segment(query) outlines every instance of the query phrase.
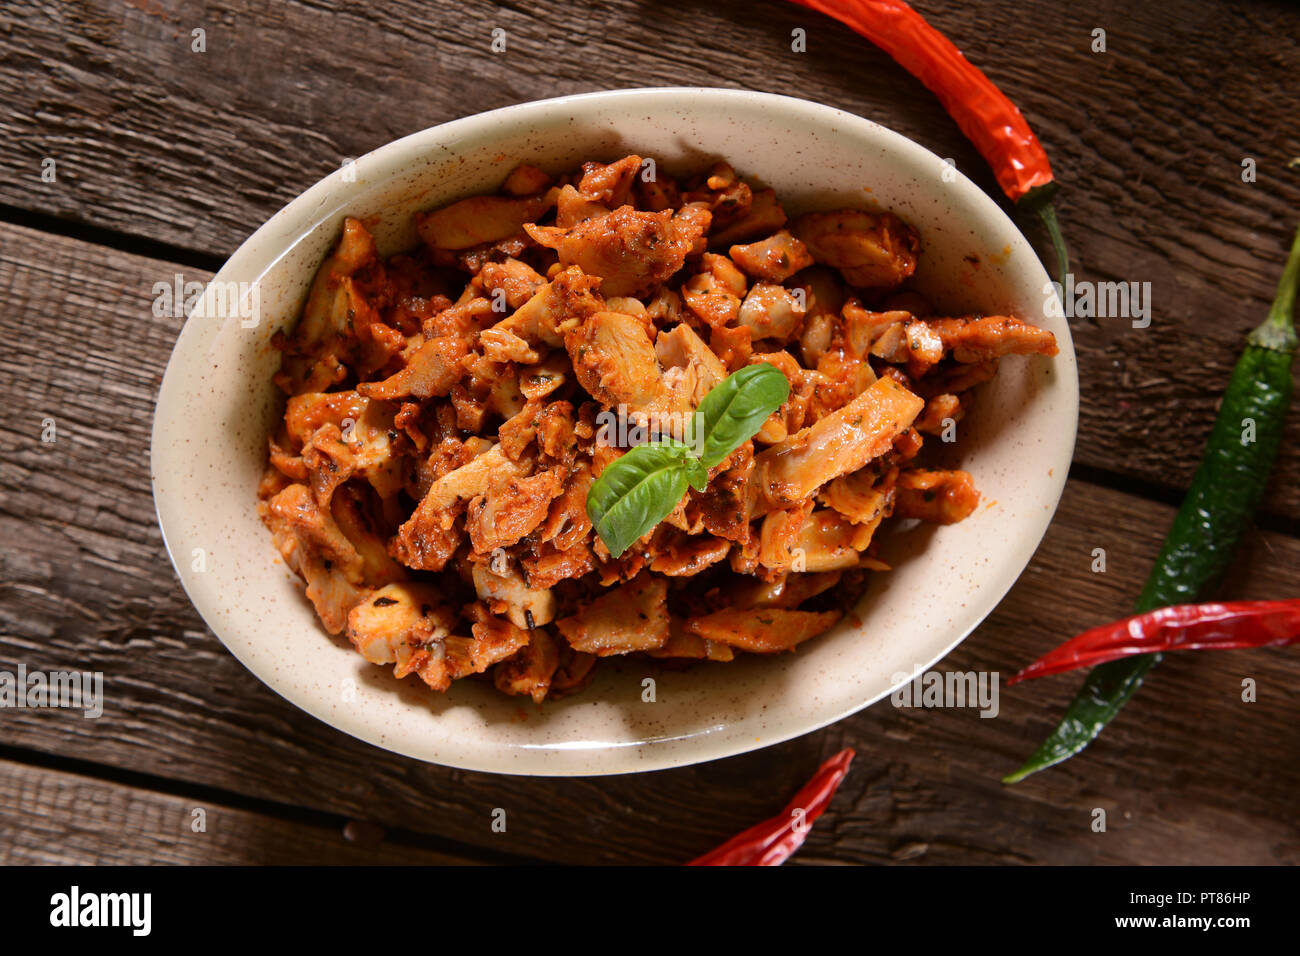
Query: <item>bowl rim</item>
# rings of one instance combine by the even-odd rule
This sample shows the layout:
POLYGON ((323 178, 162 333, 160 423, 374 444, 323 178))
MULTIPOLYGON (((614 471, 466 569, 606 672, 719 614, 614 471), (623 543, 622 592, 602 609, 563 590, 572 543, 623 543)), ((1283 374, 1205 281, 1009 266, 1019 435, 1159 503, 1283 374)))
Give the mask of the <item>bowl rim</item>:
MULTIPOLYGON (((352 161, 367 166, 366 175, 344 180, 333 170, 283 206, 244 240, 208 282, 216 282, 230 273, 267 273, 321 222, 332 219, 377 183, 399 174, 407 161, 396 158, 412 146, 450 142, 486 133, 494 121, 507 115, 514 119, 571 106, 577 109, 612 102, 632 102, 666 96, 708 97, 724 103, 764 104, 812 114, 830 122, 855 126, 885 140, 889 149, 945 163, 928 148, 876 121, 829 105, 788 95, 725 87, 655 86, 585 92, 518 103, 446 121, 388 142, 352 161), (272 254, 258 248, 272 239, 279 251, 272 254)), ((186 595, 212 634, 259 681, 288 702, 336 730, 403 757, 459 769, 516 776, 569 777, 641 773, 708 762, 769 747, 823 729, 880 701, 908 681, 901 681, 865 700, 848 702, 832 714, 755 739, 731 739, 723 747, 702 745, 699 752, 685 754, 670 749, 620 743, 592 749, 608 758, 598 769, 530 764, 522 767, 486 760, 435 758, 403 749, 400 741, 382 737, 325 712, 285 679, 256 670, 222 634, 215 611, 191 587, 169 539, 164 513, 169 490, 160 488, 159 449, 167 434, 167 422, 162 412, 165 397, 184 386, 176 369, 188 339, 197 336, 198 308, 186 320, 174 343, 156 398, 150 445, 150 466, 155 515, 167 555, 186 595)), ((1068 456, 1051 477, 1049 512, 1020 569, 987 595, 987 606, 975 614, 955 638, 921 667, 927 671, 946 657, 983 623, 1023 575, 1060 506, 1077 438, 1079 393, 1072 337, 1066 322, 1065 335, 1058 343, 1073 385, 1070 391, 1068 456)), ((1036 252, 1000 205, 961 171, 954 169, 955 181, 969 193, 972 202, 1020 236, 1045 284, 1051 281, 1036 252)))

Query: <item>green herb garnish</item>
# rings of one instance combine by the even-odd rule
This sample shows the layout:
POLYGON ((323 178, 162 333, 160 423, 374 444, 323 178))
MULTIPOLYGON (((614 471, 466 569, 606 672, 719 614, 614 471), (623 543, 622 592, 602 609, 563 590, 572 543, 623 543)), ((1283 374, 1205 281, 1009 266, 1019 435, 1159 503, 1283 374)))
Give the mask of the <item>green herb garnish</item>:
POLYGON ((708 470, 719 464, 760 429, 769 416, 786 402, 791 386, 783 373, 772 364, 763 362, 741 368, 709 391, 692 418, 683 441, 663 439, 636 446, 606 467, 587 493, 587 512, 598 535, 615 558, 620 556, 634 543, 669 515, 691 486, 702 492, 707 486, 708 470))

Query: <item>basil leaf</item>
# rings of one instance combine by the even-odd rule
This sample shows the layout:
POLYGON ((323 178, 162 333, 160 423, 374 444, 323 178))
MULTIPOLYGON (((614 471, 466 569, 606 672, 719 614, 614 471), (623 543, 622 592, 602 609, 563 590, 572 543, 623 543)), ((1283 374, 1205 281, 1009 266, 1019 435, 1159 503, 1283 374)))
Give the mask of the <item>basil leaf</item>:
POLYGON ((619 556, 672 512, 690 486, 703 493, 707 486, 709 469, 717 465, 760 429, 767 418, 787 400, 791 388, 784 374, 770 363, 756 363, 728 376, 708 393, 690 422, 686 443, 668 439, 636 446, 608 466, 591 486, 587 498, 587 511, 596 532, 614 557, 619 556), (698 458, 693 449, 701 449, 698 458))
POLYGON ((790 383, 781 371, 769 363, 762 362, 744 367, 726 378, 711 390, 700 404, 692 422, 693 428, 690 438, 698 443, 698 433, 703 435, 700 457, 701 464, 707 469, 717 465, 758 431, 770 415, 784 404, 789 395, 790 383))
POLYGON ((685 444, 674 441, 659 441, 636 446, 606 467, 589 489, 586 506, 596 532, 614 557, 619 557, 634 543, 670 514, 687 491, 692 471, 685 462, 694 460, 685 444))
POLYGON ((697 491, 702 492, 706 491, 708 480, 708 470, 692 452, 683 461, 683 466, 690 485, 697 491))

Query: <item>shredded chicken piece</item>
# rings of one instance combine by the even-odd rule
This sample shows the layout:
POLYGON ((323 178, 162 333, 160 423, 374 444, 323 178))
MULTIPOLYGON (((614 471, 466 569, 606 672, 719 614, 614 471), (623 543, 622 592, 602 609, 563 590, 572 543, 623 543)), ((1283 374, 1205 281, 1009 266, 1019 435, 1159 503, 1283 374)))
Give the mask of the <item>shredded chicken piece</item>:
POLYGON ((639 212, 625 205, 606 215, 582 221, 559 237, 532 225, 524 227, 539 244, 556 249, 561 263, 565 267, 578 266, 584 274, 601 278, 601 293, 606 296, 647 295, 652 292, 682 266, 686 255, 702 231, 697 229, 694 221, 681 219, 668 210, 658 213, 639 212))
POLYGON ((722 463, 716 474, 711 474, 709 484, 705 492, 692 495, 699 505, 703 527, 708 533, 735 542, 743 543, 749 540, 751 532, 751 506, 748 486, 755 464, 752 441, 747 442, 722 463))
POLYGON ((727 328, 715 326, 710 329, 709 343, 711 348, 723 363, 729 372, 735 371, 746 364, 753 352, 752 343, 752 333, 748 327, 727 328))
POLYGON ((484 673, 494 665, 511 659, 530 643, 530 633, 507 621, 483 612, 480 607, 474 607, 475 622, 472 627, 473 638, 450 636, 445 638, 419 667, 417 672, 423 681, 434 690, 445 691, 452 681, 478 673, 484 673))
POLYGON ((511 622, 495 617, 491 617, 473 625, 472 632, 475 644, 471 649, 470 658, 474 673, 483 673, 494 664, 510 659, 531 641, 529 632, 511 622))
POLYGON ((643 161, 640 156, 630 155, 610 164, 588 163, 583 164, 583 175, 578 186, 578 192, 586 199, 613 207, 618 207, 626 204, 637 175, 641 170, 643 161))
POLYGON ((772 607, 744 609, 732 607, 720 610, 705 616, 688 619, 685 624, 685 631, 710 641, 727 644, 742 651, 763 654, 792 650, 799 644, 830 629, 842 616, 840 611, 811 612, 772 607))
POLYGON ((980 496, 969 473, 961 470, 931 470, 913 469, 901 473, 897 481, 895 514, 904 518, 914 518, 941 524, 952 524, 965 519, 975 510, 980 496))
POLYGON ((755 284, 739 307, 737 317, 740 323, 750 329, 752 340, 773 339, 782 344, 798 336, 802 330, 807 312, 806 306, 800 296, 782 286, 768 282, 760 282, 755 284))
POLYGON ((491 361, 500 363, 511 362, 522 365, 532 365, 540 362, 540 354, 525 340, 507 329, 495 327, 483 331, 480 336, 479 343, 485 357, 491 361))
MULTIPOLYGON (((406 570, 389 555, 382 526, 378 526, 376 515, 382 513, 366 490, 358 484, 344 484, 330 499, 329 512, 336 525, 355 549, 361 560, 360 581, 372 587, 406 579, 406 570)), ((391 499, 383 505, 391 505, 395 500, 391 499)))
POLYGON ((492 301, 495 312, 499 294, 499 301, 511 310, 517 309, 530 299, 547 281, 528 264, 512 258, 508 258, 501 263, 489 262, 484 265, 473 281, 482 288, 484 297, 492 301))
POLYGON ((554 183, 554 179, 542 170, 529 164, 520 164, 507 177, 502 186, 502 192, 509 196, 519 197, 530 196, 544 191, 554 183))
POLYGON ((879 515, 867 524, 855 523, 831 509, 816 509, 803 525, 793 553, 798 559, 783 565, 785 569, 803 572, 821 572, 842 570, 863 566, 862 552, 869 546, 883 515, 879 515))
POLYGON ((725 249, 737 243, 767 235, 785 225, 787 217, 772 189, 753 191, 749 206, 739 215, 732 214, 723 217, 716 227, 709 230, 708 247, 725 249))
POLYGON ((611 211, 610 207, 598 201, 587 198, 571 185, 564 185, 557 198, 555 229, 566 230, 586 221, 608 215, 611 211))
POLYGON ((882 335, 893 327, 906 324, 913 318, 909 312, 894 310, 877 312, 865 309, 857 299, 850 299, 844 302, 842 309, 844 335, 848 345, 856 354, 867 354, 882 335))
POLYGON ((432 249, 461 250, 510 238, 521 233, 526 223, 534 222, 555 204, 557 191, 549 191, 541 195, 522 198, 474 196, 431 212, 416 215, 416 225, 421 237, 432 249))
POLYGON ((542 704, 588 686, 600 657, 634 654, 676 668, 792 649, 834 625, 871 572, 888 571, 871 544, 884 521, 901 518, 948 524, 968 517, 980 501, 971 474, 929 468, 926 435, 946 444, 1004 355, 1056 355, 1054 336, 1011 316, 935 317, 933 304, 909 285, 921 249, 918 235, 893 213, 843 209, 788 218, 773 190, 755 188, 724 161, 684 180, 635 154, 562 172, 518 164, 496 194, 469 197, 415 217, 422 248, 381 259, 364 222, 351 217, 313 279, 298 327, 271 340, 282 356, 275 383, 288 396, 284 416, 267 437, 268 466, 258 483, 258 510, 288 568, 301 578, 325 630, 346 635, 364 658, 444 692, 457 680, 484 674, 486 686, 542 704), (586 500, 602 473, 640 441, 683 436, 692 413, 729 374, 759 361, 781 370, 790 395, 747 441, 710 469, 705 490, 690 489, 661 522, 616 559, 593 529, 586 500))
POLYGON ((624 313, 604 311, 595 314, 565 336, 565 342, 578 382, 599 401, 610 407, 622 405, 635 412, 653 409, 664 394, 663 378, 645 322, 624 313))
POLYGON ((497 431, 502 453, 512 460, 518 462, 524 458, 537 436, 538 427, 544 408, 542 399, 528 399, 520 411, 502 423, 497 431))
POLYGON ((682 286, 681 293, 683 300, 692 313, 705 323, 715 328, 722 327, 734 322, 738 318, 742 300, 732 292, 711 272, 702 272, 692 277, 682 286))
POLYGON ((347 374, 337 351, 348 361, 355 346, 356 329, 350 328, 349 314, 360 297, 352 278, 373 267, 376 261, 376 250, 373 238, 360 220, 349 217, 344 220, 342 236, 336 248, 319 269, 310 288, 302 317, 286 349, 285 360, 276 382, 291 395, 306 392, 317 392, 337 383, 347 374))
POLYGON ((329 511, 318 508, 307 486, 292 483, 270 499, 263 514, 285 563, 306 580, 306 593, 327 631, 335 635, 344 629, 349 611, 362 597, 360 592, 362 560, 356 549, 338 527, 329 511))
POLYGON ((564 474, 563 469, 556 468, 523 478, 505 474, 494 476, 485 494, 475 498, 468 507, 466 527, 475 552, 484 553, 514 545, 531 532, 547 517, 551 501, 561 492, 564 474))
POLYGON ((899 471, 893 467, 882 477, 875 468, 865 468, 853 473, 842 476, 830 482, 819 492, 818 500, 855 524, 874 525, 892 508, 894 486, 899 471))
POLYGON ((493 478, 503 474, 518 476, 525 473, 525 466, 508 458, 503 454, 500 444, 491 446, 467 463, 439 478, 429 490, 421 504, 429 502, 440 510, 451 507, 457 500, 468 499, 486 492, 493 478))
POLYGON ((662 647, 648 651, 648 655, 654 658, 667 659, 672 658, 683 659, 708 660, 726 662, 734 659, 735 653, 731 647, 725 644, 705 639, 684 630, 682 622, 675 618, 670 621, 670 635, 667 641, 662 647))
POLYGON ((468 344, 458 336, 445 335, 434 337, 424 342, 411 353, 404 368, 380 383, 361 383, 357 389, 358 393, 369 398, 394 400, 411 397, 424 399, 434 396, 445 396, 465 373, 461 361, 468 353, 468 344))
POLYGON ((904 323, 899 322, 888 325, 871 346, 870 354, 880 358, 889 363, 902 363, 907 362, 911 354, 909 348, 909 341, 904 323))
POLYGON ((741 180, 728 163, 721 162, 715 164, 702 184, 683 195, 688 206, 697 204, 709 209, 719 229, 725 229, 731 224, 745 218, 753 207, 754 192, 750 186, 741 180))
POLYGON ((530 588, 518 570, 506 567, 500 573, 494 572, 490 566, 476 563, 472 568, 472 578, 477 595, 492 608, 496 608, 518 627, 527 628, 548 624, 554 619, 557 605, 554 595, 548 589, 530 588))
POLYGON ((733 245, 730 250, 730 256, 743 271, 753 278, 776 284, 782 283, 803 269, 813 265, 814 260, 806 245, 788 231, 783 229, 760 241, 746 245, 733 245))
POLYGON ((927 402, 922 416, 917 419, 914 426, 919 432, 941 436, 947 428, 947 423, 959 421, 964 416, 964 410, 960 397, 950 393, 943 393, 930 398, 927 402))
POLYGON ((428 659, 432 646, 440 644, 451 632, 459 614, 443 603, 437 589, 427 583, 403 582, 391 584, 370 593, 351 610, 347 619, 347 636, 364 658, 374 664, 394 664, 394 676, 400 678, 418 670, 428 659))
POLYGON ((308 482, 318 506, 324 508, 328 507, 334 491, 356 472, 356 463, 350 449, 342 440, 342 435, 337 425, 326 422, 309 439, 300 458, 308 482))
POLYGON ((595 599, 574 615, 556 622, 556 626, 574 650, 601 657, 660 648, 667 642, 669 634, 669 618, 666 605, 667 582, 643 571, 633 580, 595 599))
POLYGON ((791 609, 796 609, 806 601, 832 588, 841 581, 843 574, 840 570, 810 573, 783 573, 769 580, 755 578, 746 580, 731 591, 729 603, 742 608, 773 607, 791 609))
POLYGON ((498 444, 433 482, 412 515, 399 529, 393 544, 393 555, 407 567, 437 571, 444 567, 459 545, 463 532, 456 524, 458 503, 486 493, 493 478, 499 475, 521 476, 526 473, 525 465, 510 459, 503 454, 498 444))
POLYGON ((803 557, 798 551, 801 543, 801 532, 812 510, 813 502, 808 502, 791 508, 769 511, 762 521, 758 559, 761 565, 771 568, 790 568, 801 562, 803 557))
POLYGON ((893 289, 909 278, 916 270, 919 240, 915 232, 892 213, 875 214, 858 210, 840 210, 835 212, 813 213, 799 217, 792 226, 793 235, 803 242, 815 261, 838 268, 850 286, 867 289, 893 289))
POLYGON ((665 372, 666 385, 672 394, 671 405, 678 411, 693 411, 710 391, 728 375, 726 367, 718 357, 689 325, 683 323, 666 332, 661 332, 655 340, 654 351, 665 372))
POLYGON ((800 393, 806 399, 804 422, 810 424, 837 410, 861 394, 876 381, 877 376, 865 353, 857 349, 847 327, 842 325, 835 328, 829 347, 821 354, 816 367, 816 376, 804 375, 810 387, 800 393))
POLYGON ((988 316, 976 318, 927 319, 923 324, 933 331, 942 344, 943 349, 952 353, 953 358, 962 363, 974 363, 983 362, 1009 354, 1029 354, 1056 355, 1058 350, 1053 334, 1008 316, 988 316))
POLYGON ((550 689, 552 679, 559 665, 559 651, 554 639, 543 628, 536 628, 529 633, 529 641, 514 658, 504 662, 494 670, 494 683, 498 690, 511 695, 527 695, 539 704, 545 699, 550 689))
POLYGON ((590 467, 585 466, 570 472, 562 494, 552 501, 548 514, 538 533, 540 542, 551 542, 559 550, 567 550, 586 539, 592 526, 586 507, 586 499, 593 477, 590 467))
POLYGON ((787 507, 807 500, 819 486, 841 475, 858 469, 887 451, 894 438, 909 426, 923 408, 922 400, 890 379, 881 378, 851 403, 757 455, 751 484, 757 507, 787 507))
POLYGON ((535 589, 550 589, 562 581, 581 577, 597 568, 594 552, 587 544, 580 542, 563 551, 550 544, 543 544, 532 553, 520 560, 528 587, 535 589))
POLYGON ((559 272, 511 315, 494 327, 512 333, 530 344, 557 347, 563 346, 562 327, 581 322, 604 308, 604 301, 594 290, 599 286, 600 280, 573 267, 559 272))
POLYGON ((310 442, 312 435, 324 424, 333 424, 342 430, 350 427, 361 419, 370 402, 353 390, 329 393, 318 392, 302 393, 291 397, 287 400, 284 423, 288 434, 300 447, 310 442))

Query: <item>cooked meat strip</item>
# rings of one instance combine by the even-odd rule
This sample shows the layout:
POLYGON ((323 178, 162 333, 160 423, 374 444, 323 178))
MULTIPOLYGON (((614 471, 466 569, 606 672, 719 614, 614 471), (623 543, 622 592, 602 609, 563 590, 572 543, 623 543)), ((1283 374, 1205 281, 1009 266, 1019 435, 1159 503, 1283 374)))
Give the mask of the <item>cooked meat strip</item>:
POLYGON ((684 630, 707 640, 726 644, 743 651, 764 654, 792 650, 799 644, 826 631, 836 623, 842 615, 839 611, 810 612, 771 607, 752 608, 748 609, 732 607, 720 610, 706 616, 687 619, 684 630))
POLYGON ((602 657, 658 648, 665 644, 669 635, 669 619, 666 605, 667 581, 643 571, 631 582, 621 585, 593 600, 575 614, 557 621, 556 627, 574 650, 602 657))
POLYGON ((842 474, 854 471, 886 452, 895 437, 909 426, 925 405, 922 400, 890 379, 881 378, 851 403, 758 454, 750 486, 758 511, 771 507, 787 507, 807 500, 818 487, 842 474))
POLYGON ((841 210, 832 212, 804 214, 792 224, 791 231, 806 247, 816 262, 838 268, 849 285, 863 289, 880 290, 896 288, 915 272, 920 245, 916 233, 892 213, 873 213, 857 210, 841 210))
POLYGON ((895 515, 905 518, 914 518, 941 524, 951 524, 965 519, 975 510, 980 496, 969 473, 961 470, 932 470, 915 469, 904 471, 899 475, 896 490, 895 515))
POLYGON ((363 657, 443 692, 457 679, 486 674, 497 691, 542 702, 586 687, 599 657, 635 654, 674 666, 789 650, 834 625, 869 571, 889 570, 871 551, 876 531, 892 516, 947 524, 971 516, 980 498, 969 473, 927 467, 926 435, 946 441, 1004 355, 1056 355, 1055 337, 1010 315, 936 317, 934 303, 911 286, 921 245, 916 232, 892 213, 841 209, 788 218, 772 189, 753 187, 725 161, 682 181, 636 154, 555 174, 521 163, 495 194, 469 197, 415 217, 422 247, 382 259, 361 219, 345 218, 341 238, 317 271, 296 330, 272 338, 283 362, 274 382, 288 397, 283 420, 271 432, 257 508, 287 566, 299 575, 325 629, 346 635, 363 657), (689 490, 666 517, 616 560, 593 530, 586 502, 595 481, 635 444, 665 434, 681 438, 690 415, 729 374, 759 361, 776 367, 790 383, 790 395, 753 436, 710 470, 705 491, 689 490))

